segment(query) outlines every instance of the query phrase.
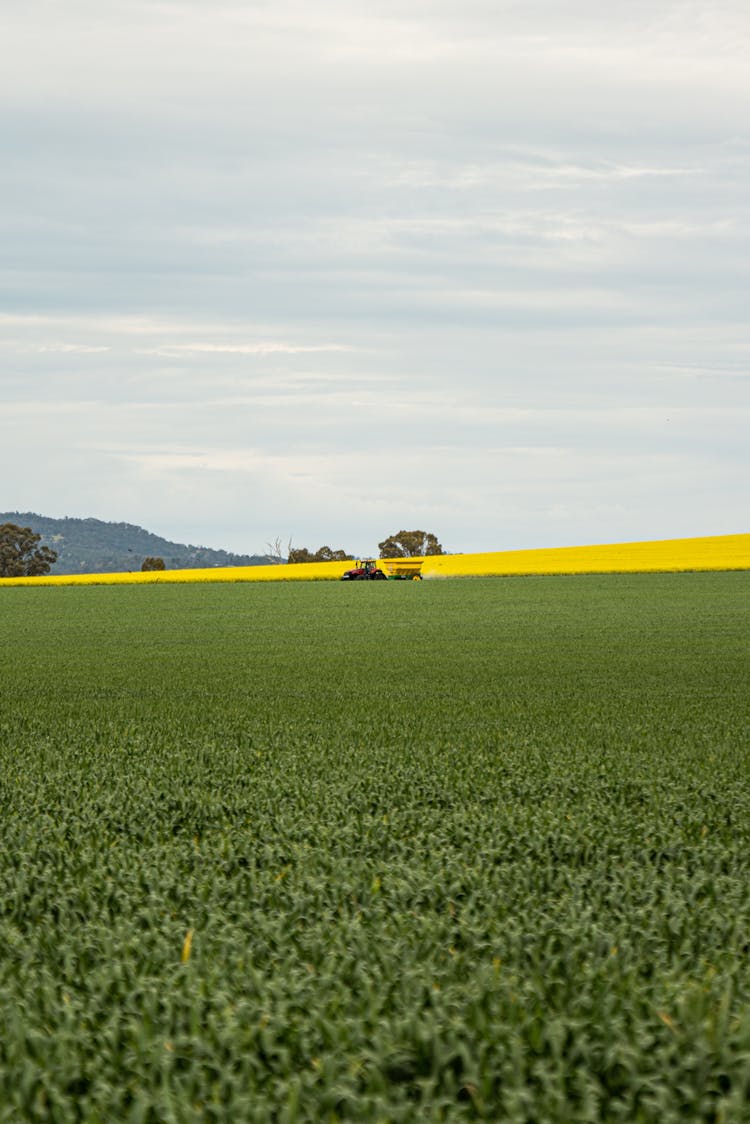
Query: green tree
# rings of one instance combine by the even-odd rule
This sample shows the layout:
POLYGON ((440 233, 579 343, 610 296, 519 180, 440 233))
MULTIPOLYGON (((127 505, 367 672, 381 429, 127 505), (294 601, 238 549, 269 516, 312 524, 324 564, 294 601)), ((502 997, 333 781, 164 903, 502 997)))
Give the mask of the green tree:
POLYGON ((419 530, 409 531, 401 530, 378 544, 381 558, 419 557, 429 555, 438 555, 446 553, 434 534, 419 530))
POLYGON ((317 551, 313 553, 305 547, 298 548, 294 548, 290 546, 288 552, 288 563, 299 563, 318 562, 341 561, 351 560, 354 556, 342 550, 333 550, 328 546, 323 546, 317 551))
POLYGON ((0 524, 0 577, 38 576, 48 573, 58 557, 57 552, 46 546, 38 546, 41 536, 28 527, 21 527, 12 523, 0 524))
POLYGON ((152 571, 164 571, 166 568, 163 558, 159 557, 153 557, 149 556, 144 559, 141 568, 141 572, 152 571))

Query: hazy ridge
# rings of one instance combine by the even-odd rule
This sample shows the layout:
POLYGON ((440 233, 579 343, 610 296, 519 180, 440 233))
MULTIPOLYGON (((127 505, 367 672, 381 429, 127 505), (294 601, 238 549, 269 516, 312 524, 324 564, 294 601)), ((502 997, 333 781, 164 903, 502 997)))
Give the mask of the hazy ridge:
POLYGON ((133 524, 108 522, 93 518, 54 518, 30 512, 0 512, 0 523, 10 522, 26 527, 41 535, 43 543, 58 552, 58 558, 51 570, 52 574, 101 573, 140 570, 143 561, 147 556, 162 557, 168 569, 263 565, 275 560, 264 555, 242 555, 207 547, 173 542, 133 524))

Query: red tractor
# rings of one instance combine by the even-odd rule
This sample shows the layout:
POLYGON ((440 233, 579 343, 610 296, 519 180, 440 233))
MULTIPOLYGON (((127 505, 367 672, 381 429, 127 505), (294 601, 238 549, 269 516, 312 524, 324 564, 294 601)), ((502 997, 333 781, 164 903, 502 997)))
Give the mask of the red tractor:
POLYGON ((376 561, 369 559, 368 560, 358 561, 354 568, 347 570, 342 576, 341 580, 387 580, 387 576, 382 570, 378 569, 376 561))

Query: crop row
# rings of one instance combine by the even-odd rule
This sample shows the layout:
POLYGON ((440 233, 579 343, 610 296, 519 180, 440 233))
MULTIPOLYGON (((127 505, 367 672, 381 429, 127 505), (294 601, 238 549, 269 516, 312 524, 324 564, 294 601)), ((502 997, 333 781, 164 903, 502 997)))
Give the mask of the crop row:
POLYGON ((739 573, 342 585, 315 583, 2 590, 3 626, 11 640, 0 653, 0 1122, 318 1121, 610 1121, 732 1123, 745 1119, 750 1096, 750 735, 749 576, 739 573))

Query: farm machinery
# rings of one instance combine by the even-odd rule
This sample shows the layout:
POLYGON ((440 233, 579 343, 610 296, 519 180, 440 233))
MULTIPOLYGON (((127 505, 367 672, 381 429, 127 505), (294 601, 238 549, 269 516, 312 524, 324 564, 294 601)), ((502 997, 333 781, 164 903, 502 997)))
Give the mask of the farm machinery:
POLYGON ((397 559, 381 559, 377 561, 370 559, 357 561, 354 567, 346 571, 342 576, 341 580, 421 580, 421 569, 423 560, 419 558, 399 558, 397 559))

